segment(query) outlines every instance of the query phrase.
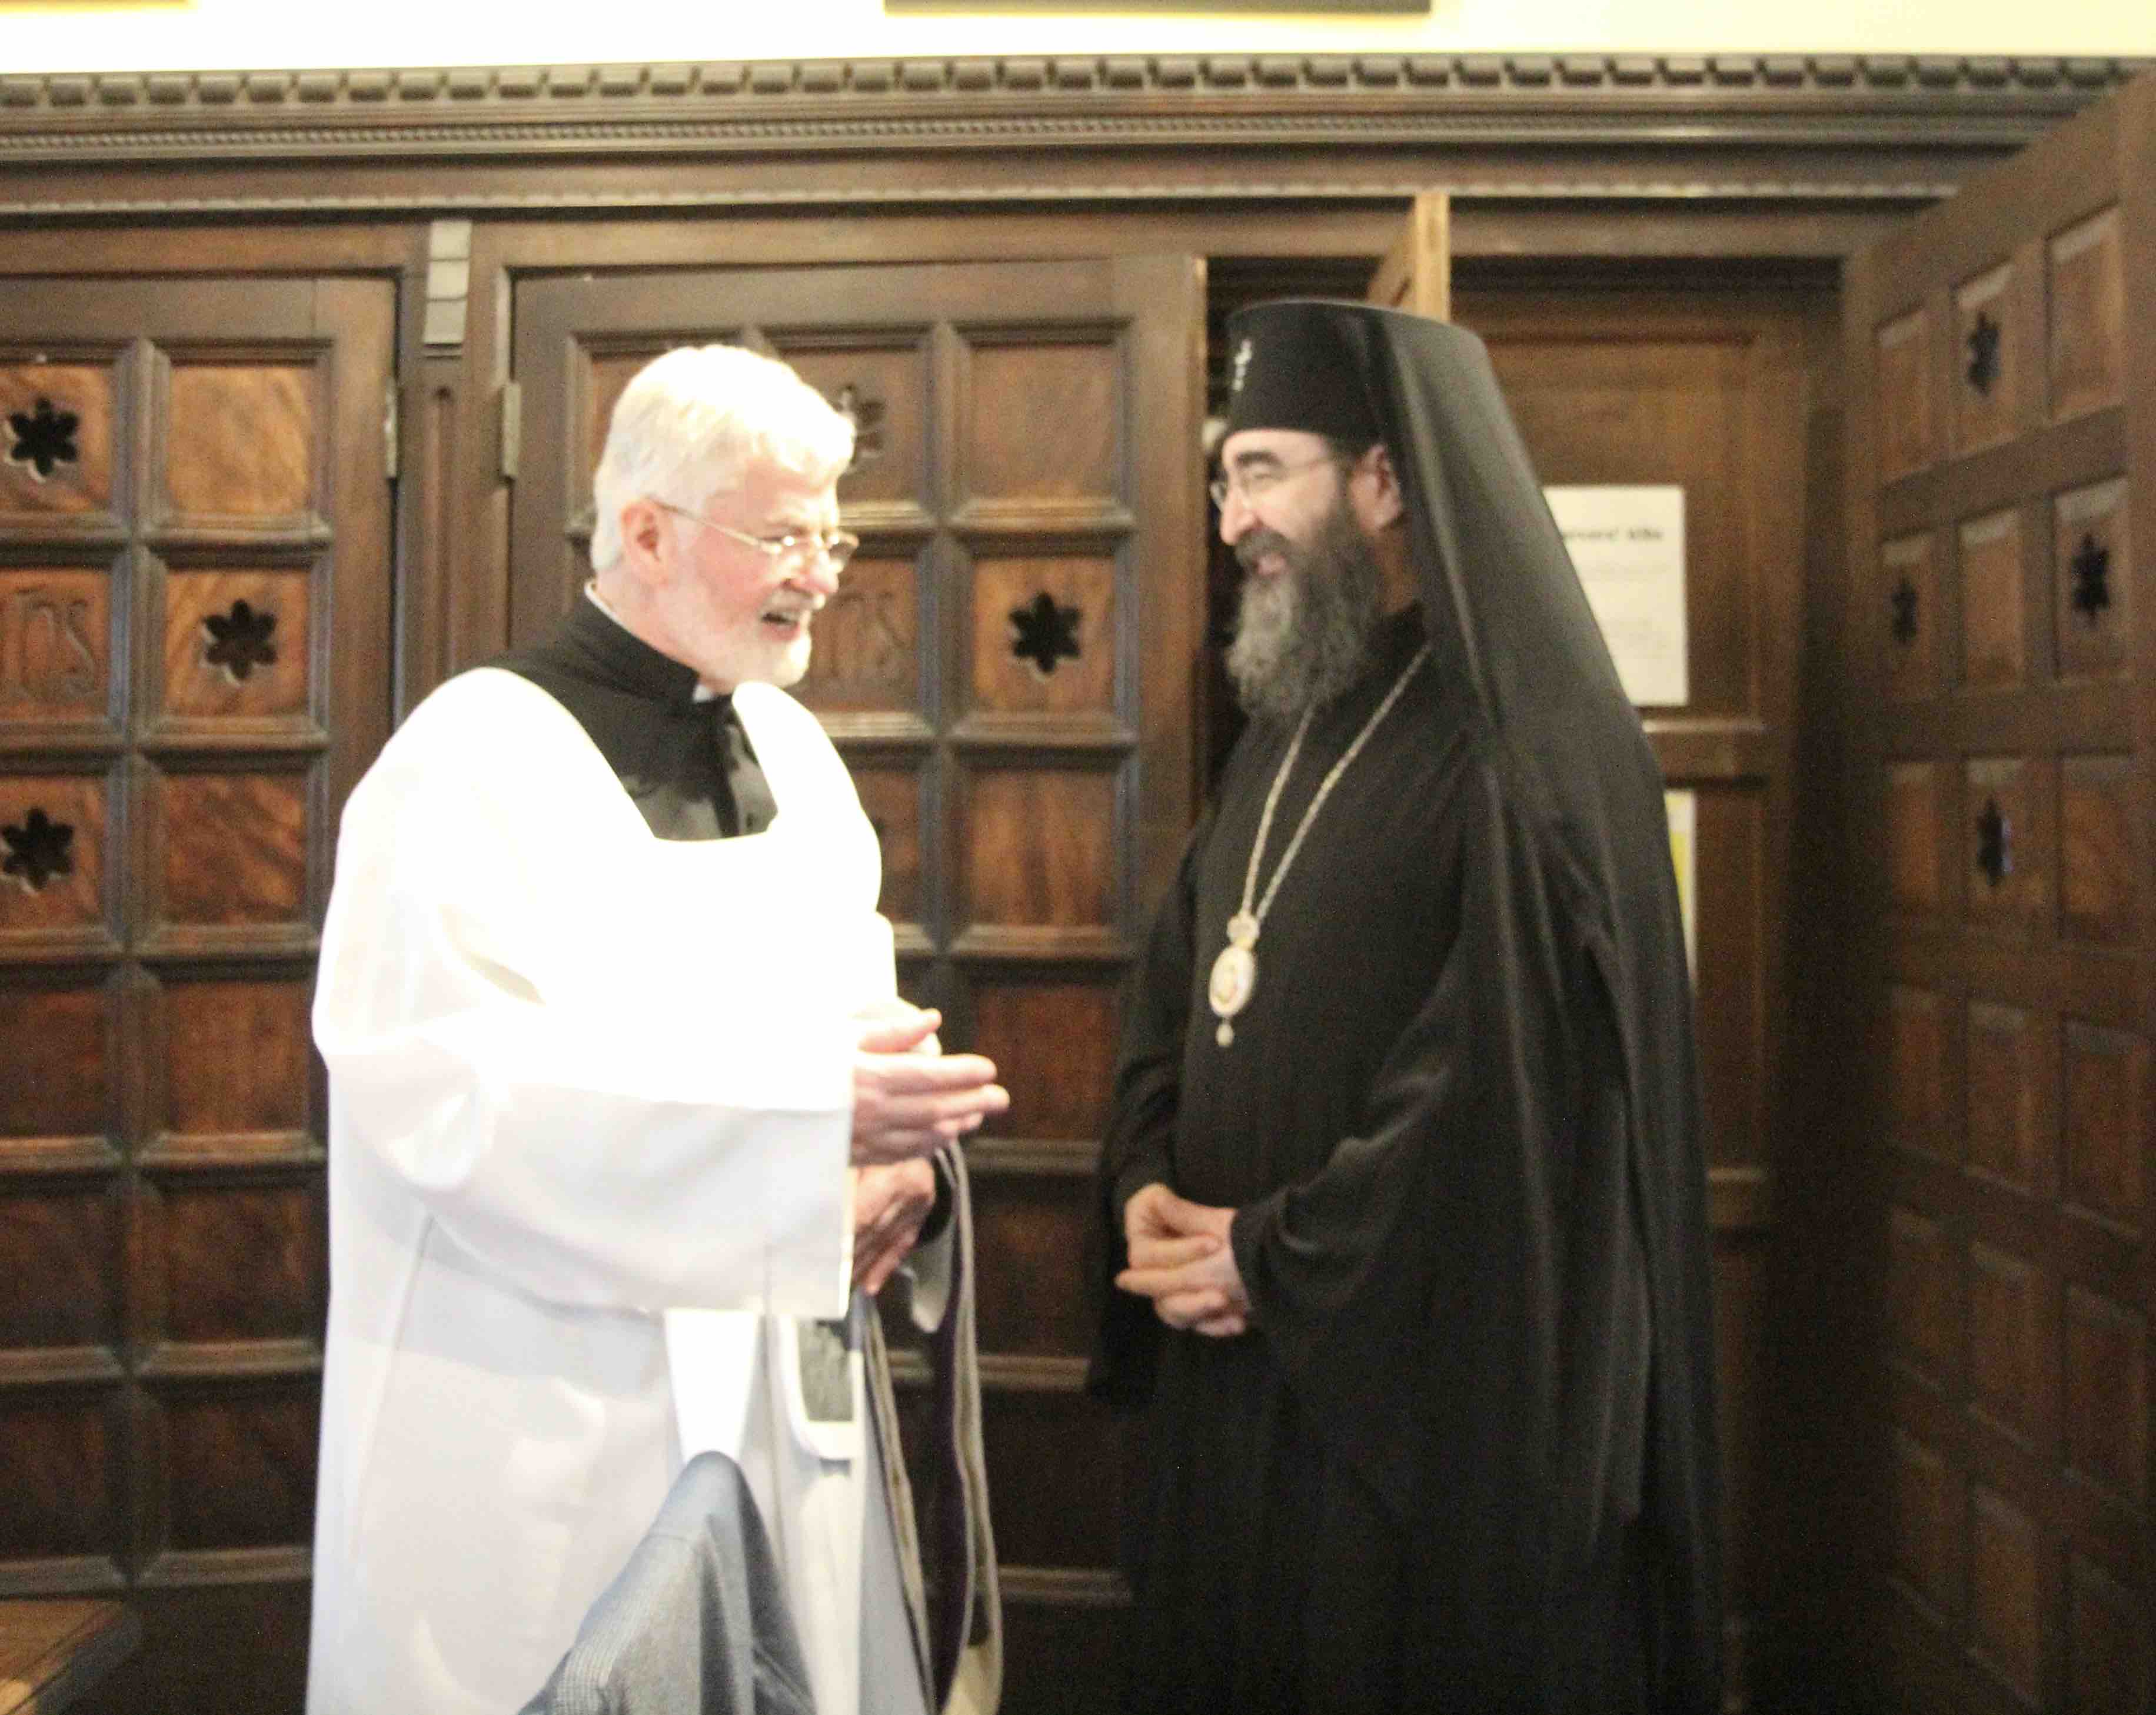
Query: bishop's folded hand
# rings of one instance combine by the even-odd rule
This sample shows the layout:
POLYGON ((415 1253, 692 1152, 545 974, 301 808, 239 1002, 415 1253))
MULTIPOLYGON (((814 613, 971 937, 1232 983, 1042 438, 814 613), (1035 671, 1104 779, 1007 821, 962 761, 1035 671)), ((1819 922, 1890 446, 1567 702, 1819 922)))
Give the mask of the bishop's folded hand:
POLYGON ((1250 1306, 1229 1237, 1235 1209, 1194 1203, 1177 1195, 1165 1184, 1155 1183, 1140 1189, 1126 1203, 1123 1219, 1130 1265, 1115 1278, 1122 1291, 1152 1298, 1158 1317, 1168 1326, 1221 1338, 1240 1334, 1249 1326, 1250 1306))
POLYGON ((932 1045, 941 1017, 936 1011, 906 1009, 906 1015, 878 1019, 862 1027, 855 1057, 851 1160, 862 1167, 924 1157, 974 1131, 985 1118, 1008 1109, 1009 1096, 997 1082, 994 1063, 978 1055, 942 1055, 932 1045))

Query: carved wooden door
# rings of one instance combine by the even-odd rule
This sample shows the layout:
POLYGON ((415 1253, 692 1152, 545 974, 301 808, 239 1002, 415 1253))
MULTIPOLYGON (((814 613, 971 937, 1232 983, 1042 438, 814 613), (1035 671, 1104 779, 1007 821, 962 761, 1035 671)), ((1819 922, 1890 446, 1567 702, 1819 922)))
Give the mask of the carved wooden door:
POLYGON ((1204 589, 1199 434, 1204 326, 1200 265, 1173 257, 1106 261, 700 272, 531 280, 518 289, 515 343, 525 429, 514 521, 513 606, 520 637, 552 623, 585 575, 592 470, 619 388, 650 355, 692 339, 746 340, 783 357, 862 425, 855 465, 839 486, 844 521, 865 543, 818 624, 813 670, 799 690, 843 751, 884 845, 886 911, 898 926, 903 990, 946 1011, 946 1045, 991 1054, 1014 1095, 1009 1114, 973 1142, 988 1452, 1009 1635, 1009 1709, 1088 1707, 1107 1686, 1106 1634, 1122 1592, 1112 1569, 1120 1460, 1110 1421, 1079 1392, 1091 1335, 1080 1287, 1088 1194, 1112 1065, 1118 990, 1152 900, 1172 873, 1194 807, 1193 693, 1204 589))
POLYGON ((382 418, 394 312, 388 285, 339 281, 13 280, 0 287, 0 1594, 133 1589, 148 1640, 100 1707, 296 1709, 304 1652, 325 1272, 322 1091, 306 1018, 337 806, 388 730, 388 513, 382 418))
POLYGON ((1876 1322, 1866 1477, 1881 1525, 1866 1596, 1887 1698, 1904 1709, 2148 1711, 2156 1584, 2152 1574, 2149 1350, 2156 1154, 2156 888, 2151 882, 2150 776, 2156 734, 2156 82, 2145 80, 2058 131, 1852 264, 1845 300, 1854 501, 1845 652, 1861 680, 1851 701, 1861 1004, 1872 1032, 1868 1100, 1849 1112, 1853 1156, 1863 1168, 1876 1322))

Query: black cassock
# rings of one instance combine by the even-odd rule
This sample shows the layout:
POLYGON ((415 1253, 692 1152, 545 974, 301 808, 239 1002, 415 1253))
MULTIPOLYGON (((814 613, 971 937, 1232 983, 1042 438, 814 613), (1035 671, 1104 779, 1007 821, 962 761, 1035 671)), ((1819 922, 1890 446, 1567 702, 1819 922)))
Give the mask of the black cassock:
POLYGON ((1257 726, 1245 734, 1158 915, 1132 985, 1101 1183, 1103 1275, 1121 1265, 1123 1202, 1156 1178, 1198 1202, 1236 1208, 1232 1244, 1254 1306, 1251 1331, 1225 1340, 1163 1328, 1148 1302, 1103 1288, 1095 1391, 1148 1411, 1148 1468, 1130 1506, 1132 1710, 1712 1711, 1719 1702, 1718 1525, 1702 1144, 1691 1005, 1658 772, 1609 663, 1476 344, 1450 329, 1369 311, 1368 386, 1405 461, 1424 603, 1389 621, 1363 680, 1317 716, 1281 798, 1256 882, 1260 896, 1310 798, 1428 633, 1434 653, 1326 801, 1262 925, 1255 994, 1223 1047, 1205 994, 1287 735, 1257 726), (1458 444, 1443 476, 1427 453, 1458 444))

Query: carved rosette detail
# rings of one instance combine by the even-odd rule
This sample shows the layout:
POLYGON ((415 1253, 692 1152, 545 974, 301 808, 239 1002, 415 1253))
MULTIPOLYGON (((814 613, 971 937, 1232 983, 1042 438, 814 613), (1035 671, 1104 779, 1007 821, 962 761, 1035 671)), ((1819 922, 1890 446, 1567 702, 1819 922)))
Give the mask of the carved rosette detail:
POLYGON ((885 434, 886 402, 871 396, 867 390, 850 382, 842 385, 829 403, 854 424, 855 433, 853 454, 843 475, 850 475, 883 459, 888 449, 885 434))
POLYGON ((80 462, 76 437, 80 420, 78 413, 55 406, 49 398, 39 396, 31 411, 11 413, 8 418, 10 463, 26 467, 34 480, 49 480, 59 467, 80 462))
POLYGON ((33 807, 21 824, 0 826, 0 844, 4 844, 5 855, 0 859, 0 873, 31 893, 42 891, 51 880, 74 873, 72 848, 75 829, 71 824, 54 821, 42 807, 33 807))
POLYGON ((1992 887, 1999 887, 2013 869, 2010 824, 1994 798, 1988 798, 1975 824, 1978 840, 1977 865, 1992 887))
POLYGON ((1967 382, 1980 395, 1987 395, 1999 375, 2001 326, 1986 311, 1979 310, 1967 338, 1969 360, 1965 372, 1967 382))
POLYGON ((1077 659, 1081 655, 1077 633, 1083 617, 1081 608, 1060 605, 1044 590, 1031 603, 1009 612, 1013 635, 1012 655, 1019 660, 1029 662, 1044 677, 1055 672, 1061 658, 1077 659))
POLYGON ((2112 604, 2107 580, 2111 557, 2109 549, 2097 540, 2092 532, 2086 532, 2069 564, 2073 583, 2070 600, 2072 607, 2092 627, 2098 624, 2102 614, 2112 604))
POLYGON ((1897 582, 1890 597, 1892 613, 1891 630, 1896 642, 1905 646, 1913 644, 1918 634, 1920 613, 1919 595, 1912 583, 1905 576, 1897 582))
POLYGON ((245 682, 257 665, 270 666, 277 661, 277 648, 270 639, 277 624, 277 615, 269 609, 257 610, 244 598, 236 600, 228 614, 208 615, 203 623, 205 634, 204 665, 221 670, 234 681, 245 682))

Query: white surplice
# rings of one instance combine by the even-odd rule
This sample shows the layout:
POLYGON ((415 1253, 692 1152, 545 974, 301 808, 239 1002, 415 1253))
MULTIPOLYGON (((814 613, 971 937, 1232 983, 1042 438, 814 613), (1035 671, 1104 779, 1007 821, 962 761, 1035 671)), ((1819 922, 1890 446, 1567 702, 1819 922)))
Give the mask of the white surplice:
POLYGON ((539 1687, 655 1513, 685 1456, 676 1404, 698 1437, 742 1459, 782 1555, 822 1708, 855 1707, 863 1508, 883 1499, 877 1460, 808 1442, 778 1382, 784 1317, 847 1315, 851 1242, 847 1177, 855 1013, 895 993, 891 928, 877 913, 877 845, 841 763, 810 714, 778 690, 747 685, 735 701, 779 811, 762 834, 701 842, 659 841, 572 716, 516 674, 484 668, 449 680, 395 734, 346 808, 321 963, 314 1028, 331 1076, 331 1271, 308 1703, 310 1715, 509 1715, 539 1687), (736 1312, 676 1318, 680 1400, 669 1362, 666 1312, 736 1312))

